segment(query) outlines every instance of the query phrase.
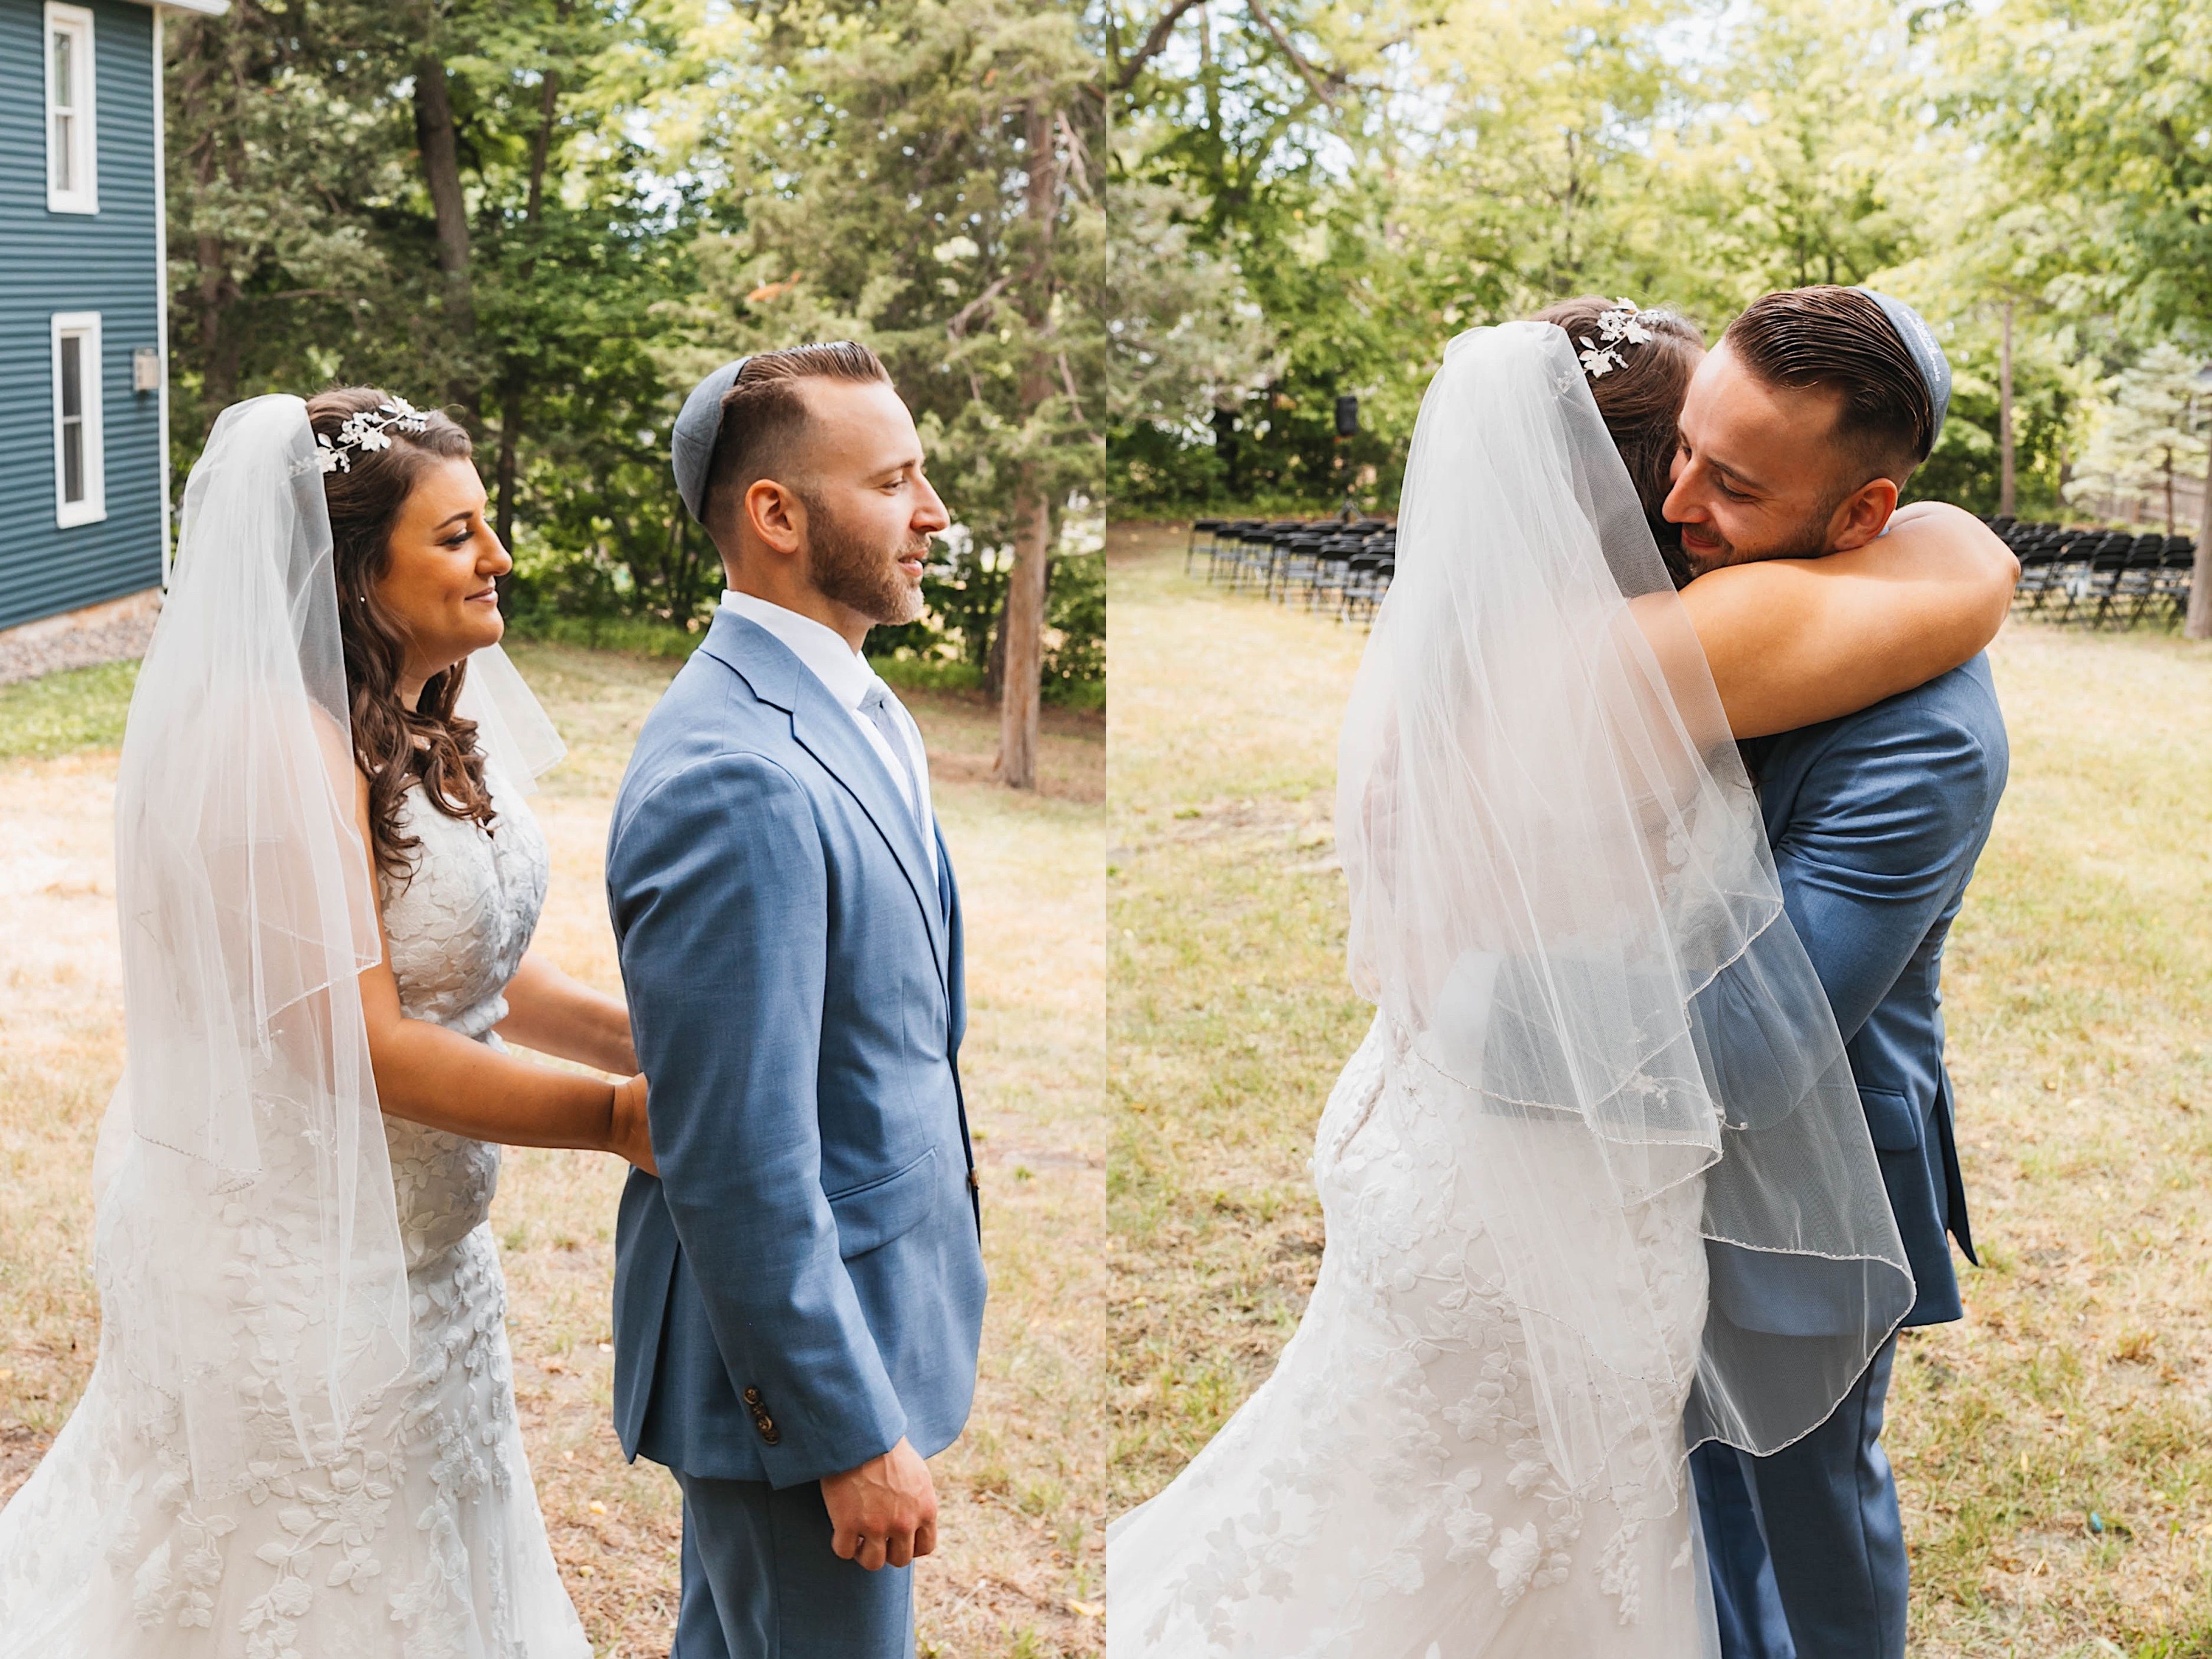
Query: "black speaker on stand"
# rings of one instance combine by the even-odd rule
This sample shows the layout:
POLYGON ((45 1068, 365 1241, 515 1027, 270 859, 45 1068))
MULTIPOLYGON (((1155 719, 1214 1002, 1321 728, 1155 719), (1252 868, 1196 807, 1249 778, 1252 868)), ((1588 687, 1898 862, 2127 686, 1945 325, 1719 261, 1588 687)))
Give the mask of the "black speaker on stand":
POLYGON ((1342 521, 1348 525, 1357 520, 1359 514, 1353 495, 1351 477, 1346 466, 1345 450, 1349 441, 1358 433, 1358 398, 1355 394, 1337 396, 1334 403, 1335 458, 1338 470, 1344 477, 1344 494, 1340 513, 1342 521))

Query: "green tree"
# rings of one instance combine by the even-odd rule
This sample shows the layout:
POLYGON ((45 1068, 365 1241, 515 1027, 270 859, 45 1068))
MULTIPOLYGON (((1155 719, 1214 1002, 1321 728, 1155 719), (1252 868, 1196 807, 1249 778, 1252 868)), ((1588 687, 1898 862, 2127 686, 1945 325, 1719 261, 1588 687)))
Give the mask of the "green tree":
POLYGON ((665 431, 675 408, 652 351, 666 326, 658 311, 689 288, 696 196, 659 180, 632 131, 642 64, 666 52, 667 31, 650 15, 608 0, 389 5, 370 0, 240 0, 226 17, 191 19, 171 31, 169 167, 171 272, 175 297, 178 474, 181 477, 217 409, 241 396, 348 381, 378 383, 417 400, 449 402, 477 436, 501 537, 515 546, 522 573, 509 598, 527 606, 552 598, 688 618, 710 585, 665 472, 665 431))
POLYGON ((1660 288, 1717 324, 1767 290, 1826 283, 1855 285, 1917 253, 1930 179, 1943 177, 1959 146, 1917 118, 1927 97, 1912 58, 1906 12, 1890 0, 1769 0, 1729 16, 1699 65, 1685 65, 1679 100, 1654 137, 1655 214, 1638 232, 1659 236, 1668 250, 1660 288))
MULTIPOLYGON (((1169 222, 1187 230, 1176 245, 1224 277, 1233 270, 1281 345, 1273 376, 1237 397, 1207 395, 1176 417, 1133 410, 1114 434, 1119 502, 1130 506, 1226 498, 1314 503, 1337 495, 1361 467, 1391 468, 1407 398, 1404 343, 1410 332, 1433 321, 1407 314, 1405 225, 1392 216, 1404 138, 1393 111, 1405 53, 1434 16, 1433 7, 1379 3, 1350 7, 1213 0, 1186 5, 1170 2, 1160 9, 1109 8, 1109 65, 1119 125, 1113 159, 1116 191, 1130 190, 1133 205, 1176 200, 1169 222), (1362 437, 1340 445, 1332 424, 1334 398, 1347 392, 1364 398, 1362 437)), ((1126 275, 1116 279, 1135 296, 1139 283, 1172 278, 1126 275)))
POLYGON ((2166 534, 2175 534, 2176 477, 2202 476, 2207 459, 2206 427, 2212 412, 2212 390, 2202 376, 2202 358, 2161 341, 2100 387, 2106 397, 2092 415, 2087 450, 2067 493, 2071 499, 2084 501, 2101 496, 2148 497, 2162 507, 2166 534))
MULTIPOLYGON (((1971 78, 1960 103, 1977 137, 2002 159, 2025 192, 2068 197, 2081 204, 2083 235, 2069 253, 2083 297, 2108 306, 2127 332, 2180 339, 2200 349, 2212 337, 2212 15, 2191 0, 2019 0, 1991 15, 1960 22, 1960 54, 1971 78)), ((2191 638, 2212 638, 2212 488, 2207 488, 2186 631, 2191 638)))
POLYGON ((1107 404, 1123 489, 1142 495, 1165 482, 1172 491, 1179 481, 1160 477, 1158 461, 1146 457, 1146 436, 1164 439, 1170 469, 1183 452, 1210 453, 1210 434, 1200 428, 1215 411, 1232 410, 1279 374, 1285 361, 1271 327, 1232 260, 1211 246, 1201 232, 1205 205, 1186 184, 1124 177, 1109 188, 1109 368, 1107 404))
MULTIPOLYGON (((724 184, 713 207, 738 226, 700 244, 701 294, 686 315, 696 343, 669 357, 678 375, 694 375, 737 353, 813 338, 852 337, 875 348, 917 411, 941 494, 974 538, 975 557, 1004 566, 1005 588, 992 647, 1002 714, 999 775, 1012 787, 1032 787, 1048 627, 1048 579, 1064 514, 1099 501, 1103 486, 1105 216, 1098 191, 1104 117, 1097 49, 1076 5, 1003 0, 890 0, 872 6, 787 3, 738 29, 702 19, 690 40, 702 77, 732 88, 727 137, 715 139, 724 184)), ((670 112, 695 120, 696 104, 683 94, 670 112)))

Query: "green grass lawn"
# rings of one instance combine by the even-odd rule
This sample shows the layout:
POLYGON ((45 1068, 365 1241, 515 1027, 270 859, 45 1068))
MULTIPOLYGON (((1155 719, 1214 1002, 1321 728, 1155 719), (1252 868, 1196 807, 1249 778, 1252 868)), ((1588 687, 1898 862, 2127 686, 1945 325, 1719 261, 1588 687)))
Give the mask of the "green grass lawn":
POLYGON ((133 660, 57 673, 0 688, 0 762, 52 757, 81 750, 118 747, 138 665, 133 660))
MULTIPOLYGON (((2154 635, 2096 635, 2014 623, 1991 652, 2014 744, 2010 788, 1948 952, 1945 1001, 1969 1194, 1984 1267, 1965 1269, 1966 1322, 1907 1334, 1892 1394, 1891 1432, 1915 1569, 1912 1651, 1920 1659, 2212 1656, 2212 650, 2154 635)), ((1344 890, 1328 838, 1336 735, 1364 635, 1182 576, 1181 533, 1122 530, 1109 550, 1110 1164, 1115 1509, 1156 1492, 1268 1372, 1308 1296, 1323 1239, 1305 1163, 1327 1089, 1369 1018, 1343 975, 1344 890)))

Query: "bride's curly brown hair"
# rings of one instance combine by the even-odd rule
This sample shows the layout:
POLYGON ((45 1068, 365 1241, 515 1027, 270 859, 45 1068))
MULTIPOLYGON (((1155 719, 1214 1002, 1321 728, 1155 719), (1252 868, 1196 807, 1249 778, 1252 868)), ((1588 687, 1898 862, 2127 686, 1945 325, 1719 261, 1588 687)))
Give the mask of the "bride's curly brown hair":
MULTIPOLYGON (((1680 529, 1664 520, 1661 508, 1671 489, 1671 468, 1678 441, 1678 420, 1690 380, 1704 349, 1704 337, 1695 324, 1671 311, 1639 309, 1635 318, 1653 337, 1646 343, 1622 346, 1618 364, 1601 375, 1588 378, 1602 418, 1629 472, 1668 572, 1677 586, 1686 584, 1691 574, 1680 552, 1680 529)), ((1598 317, 1618 307, 1619 301, 1601 295, 1583 295, 1558 302, 1535 313, 1533 319, 1560 326, 1573 341, 1598 340, 1598 317)))
MULTIPOLYGON (((489 830, 495 817, 474 722, 454 715, 465 674, 465 661, 428 678, 411 710, 398 690, 406 661, 405 628, 377 596, 376 585, 391 568, 391 534, 420 474, 434 460, 473 458, 468 434, 444 413, 432 410, 420 434, 385 428, 389 447, 378 450, 349 447, 349 469, 324 474, 356 763, 368 781, 371 854, 378 872, 396 880, 405 879, 420 842, 398 825, 401 801, 411 781, 420 779, 427 801, 450 817, 471 819, 489 830)), ((392 401, 389 393, 370 386, 328 389, 307 400, 313 429, 336 443, 347 419, 392 401)))

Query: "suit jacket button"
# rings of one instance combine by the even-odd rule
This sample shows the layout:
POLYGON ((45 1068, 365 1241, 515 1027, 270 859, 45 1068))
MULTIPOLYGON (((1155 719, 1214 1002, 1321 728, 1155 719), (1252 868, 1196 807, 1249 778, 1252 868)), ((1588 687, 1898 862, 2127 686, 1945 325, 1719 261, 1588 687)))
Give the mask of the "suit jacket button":
POLYGON ((757 1426, 766 1444, 774 1445, 780 1443, 780 1435, 771 1419, 763 1415, 757 1420, 757 1426))
POLYGON ((980 1191, 980 1180, 976 1171, 971 1167, 967 1175, 967 1184, 971 1192, 980 1191))
POLYGON ((749 1387, 743 1390, 743 1401, 750 1407, 757 1408, 762 1405, 762 1396, 757 1388, 749 1387))

